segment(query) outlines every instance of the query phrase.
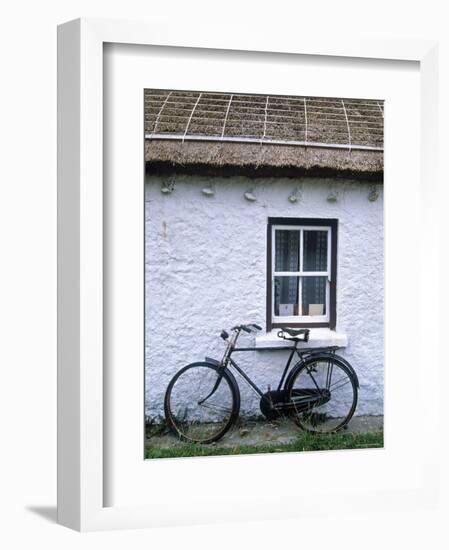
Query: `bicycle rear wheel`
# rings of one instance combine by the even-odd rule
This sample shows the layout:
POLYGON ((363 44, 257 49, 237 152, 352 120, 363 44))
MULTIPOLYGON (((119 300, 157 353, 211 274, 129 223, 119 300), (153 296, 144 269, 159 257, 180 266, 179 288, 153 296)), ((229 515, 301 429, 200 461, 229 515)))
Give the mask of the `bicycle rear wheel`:
POLYGON ((238 417, 240 402, 239 390, 234 378, 225 370, 209 363, 194 363, 183 368, 176 374, 169 384, 166 392, 164 404, 166 420, 172 431, 183 440, 198 443, 211 443, 221 438, 230 428, 238 417))
POLYGON ((310 432, 324 433, 336 432, 348 424, 355 411, 358 397, 357 382, 350 369, 336 358, 331 358, 327 356, 316 356, 308 358, 292 377, 288 385, 287 392, 288 400, 292 405, 294 421, 303 429, 310 432))

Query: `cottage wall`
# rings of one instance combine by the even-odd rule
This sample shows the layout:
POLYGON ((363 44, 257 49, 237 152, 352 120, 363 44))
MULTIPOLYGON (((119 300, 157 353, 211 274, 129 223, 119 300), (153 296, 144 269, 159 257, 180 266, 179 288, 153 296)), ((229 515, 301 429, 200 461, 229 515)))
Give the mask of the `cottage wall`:
MULTIPOLYGON (((266 306, 266 226, 268 217, 303 217, 338 218, 337 332, 347 336, 348 344, 342 353, 356 369, 360 383, 359 403, 356 414, 383 414, 383 202, 382 186, 378 186, 379 198, 374 201, 367 200, 372 186, 352 180, 311 178, 283 179, 212 178, 191 176, 177 176, 173 193, 161 194, 162 177, 148 175, 145 186, 146 251, 146 347, 145 351, 146 385, 146 415, 153 417, 162 416, 165 389, 174 373, 187 363, 203 359, 205 355, 221 358, 225 345, 219 337, 220 330, 244 322, 256 322, 265 328, 266 306), (293 204, 287 199, 297 187, 301 193, 301 200, 293 204), (215 187, 215 195, 207 197, 201 190, 211 184, 215 187), (244 198, 244 193, 252 188, 257 201, 250 202, 244 198), (331 189, 338 194, 337 202, 328 202, 327 197, 331 189)), ((257 351, 238 355, 239 362, 260 387, 276 386, 287 356, 287 351, 257 351)), ((241 415, 259 414, 259 399, 244 382, 239 380, 242 396, 241 415)), ((244 334, 239 343, 253 345, 255 337, 244 334)))

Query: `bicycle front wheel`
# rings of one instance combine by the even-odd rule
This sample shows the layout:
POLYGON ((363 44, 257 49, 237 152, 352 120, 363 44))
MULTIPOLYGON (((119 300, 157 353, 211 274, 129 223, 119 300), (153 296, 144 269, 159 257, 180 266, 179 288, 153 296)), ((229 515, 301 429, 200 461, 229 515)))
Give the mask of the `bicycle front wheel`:
POLYGON ((337 359, 326 356, 308 358, 292 377, 287 389, 287 395, 292 409, 295 422, 305 431, 322 433, 335 432, 346 426, 355 412, 358 397, 357 382, 351 371, 341 362, 337 359))
POLYGON ((185 367, 178 372, 170 382, 166 392, 164 406, 166 419, 169 426, 174 433, 183 440, 198 443, 211 443, 221 438, 230 428, 237 418, 239 412, 240 398, 237 384, 227 371, 208 363, 194 363, 185 367))

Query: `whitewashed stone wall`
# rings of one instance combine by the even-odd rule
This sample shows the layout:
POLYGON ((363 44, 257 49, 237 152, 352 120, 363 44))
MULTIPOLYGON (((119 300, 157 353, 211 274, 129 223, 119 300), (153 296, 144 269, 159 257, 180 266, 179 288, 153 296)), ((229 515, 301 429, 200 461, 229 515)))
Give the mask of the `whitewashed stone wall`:
MULTIPOLYGON (((383 188, 378 185, 379 199, 373 202, 369 201, 370 184, 353 181, 311 178, 287 179, 210 178, 189 176, 176 176, 174 192, 167 195, 161 193, 161 177, 147 177, 145 188, 146 246, 146 415, 153 417, 163 416, 163 398, 168 383, 178 369, 207 355, 218 359, 223 355, 224 343, 219 337, 220 330, 244 322, 257 322, 265 328, 266 286, 266 226, 268 217, 307 217, 335 218, 339 219, 337 290, 337 332, 347 334, 348 346, 342 353, 357 371, 360 383, 359 403, 355 414, 383 414, 383 188), (302 201, 290 203, 287 198, 297 186, 302 190, 302 201), (215 189, 215 196, 205 196, 200 190, 213 182, 215 189), (338 200, 334 204, 326 200, 331 185, 338 194, 338 200), (242 195, 251 187, 258 200, 250 203, 242 195)), ((287 355, 286 351, 260 351, 238 354, 238 361, 260 387, 266 389, 268 384, 276 387, 287 355)), ((259 414, 259 399, 242 379, 238 379, 242 396, 241 415, 259 414)), ((241 337, 240 344, 254 344, 254 335, 241 337)))

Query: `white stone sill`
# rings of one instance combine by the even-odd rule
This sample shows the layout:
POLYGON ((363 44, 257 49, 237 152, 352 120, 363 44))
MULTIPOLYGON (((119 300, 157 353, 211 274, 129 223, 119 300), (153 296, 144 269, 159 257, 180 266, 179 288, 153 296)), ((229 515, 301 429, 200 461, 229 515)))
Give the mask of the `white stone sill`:
MULTIPOLYGON (((346 347, 348 342, 347 335, 343 333, 339 333, 328 328, 311 328, 310 331, 308 343, 302 344, 303 347, 318 347, 333 346, 346 347)), ((292 347, 292 342, 278 337, 277 332, 282 329, 277 328, 265 334, 260 334, 255 337, 255 348, 274 347, 278 348, 292 347)))

